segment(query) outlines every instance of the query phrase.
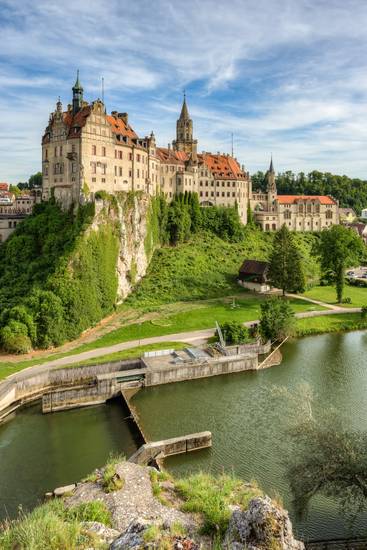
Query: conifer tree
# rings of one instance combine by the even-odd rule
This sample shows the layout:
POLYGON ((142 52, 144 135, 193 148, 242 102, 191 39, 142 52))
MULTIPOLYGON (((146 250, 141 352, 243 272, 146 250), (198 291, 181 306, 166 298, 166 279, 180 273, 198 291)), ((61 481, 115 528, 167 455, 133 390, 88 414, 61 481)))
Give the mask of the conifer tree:
POLYGON ((303 292, 305 285, 305 278, 303 270, 301 255, 295 243, 292 235, 285 224, 284 224, 274 237, 273 248, 270 259, 269 270, 269 278, 273 286, 282 289, 284 296, 286 292, 303 292))

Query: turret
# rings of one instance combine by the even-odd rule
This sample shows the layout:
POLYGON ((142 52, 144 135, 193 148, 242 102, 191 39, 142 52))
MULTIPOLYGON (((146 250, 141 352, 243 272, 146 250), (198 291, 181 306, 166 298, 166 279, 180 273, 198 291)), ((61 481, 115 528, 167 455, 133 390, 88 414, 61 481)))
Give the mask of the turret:
POLYGON ((82 107, 83 103, 83 88, 80 83, 79 78, 79 69, 77 72, 77 78, 75 83, 72 89, 73 93, 73 99, 72 106, 74 116, 82 107))

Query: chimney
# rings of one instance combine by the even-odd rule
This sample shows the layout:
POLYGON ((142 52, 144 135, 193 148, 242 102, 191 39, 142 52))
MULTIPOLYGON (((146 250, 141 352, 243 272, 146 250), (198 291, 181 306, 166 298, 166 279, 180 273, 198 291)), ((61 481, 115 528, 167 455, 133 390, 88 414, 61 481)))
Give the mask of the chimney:
POLYGON ((117 118, 118 112, 116 111, 111 111, 111 116, 114 116, 112 117, 117 118))
POLYGON ((127 126, 128 122, 128 113, 124 112, 125 113, 118 113, 118 118, 122 119, 125 123, 127 126))

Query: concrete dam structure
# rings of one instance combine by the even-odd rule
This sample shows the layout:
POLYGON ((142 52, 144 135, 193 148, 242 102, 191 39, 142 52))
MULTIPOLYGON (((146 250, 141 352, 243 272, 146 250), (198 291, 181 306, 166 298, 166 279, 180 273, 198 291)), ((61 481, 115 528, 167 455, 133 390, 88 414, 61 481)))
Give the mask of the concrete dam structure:
POLYGON ((32 369, 29 370, 29 375, 20 379, 15 376, 0 384, 0 422, 8 415, 19 407, 29 402, 42 399, 42 411, 46 413, 99 404, 127 392, 136 391, 140 388, 207 377, 260 369, 259 356, 270 352, 271 347, 270 342, 265 344, 253 344, 229 347, 222 350, 211 348, 210 352, 195 348, 188 348, 179 351, 169 350, 146 353, 139 359, 111 362, 90 366, 45 370, 43 374, 32 375, 32 369))

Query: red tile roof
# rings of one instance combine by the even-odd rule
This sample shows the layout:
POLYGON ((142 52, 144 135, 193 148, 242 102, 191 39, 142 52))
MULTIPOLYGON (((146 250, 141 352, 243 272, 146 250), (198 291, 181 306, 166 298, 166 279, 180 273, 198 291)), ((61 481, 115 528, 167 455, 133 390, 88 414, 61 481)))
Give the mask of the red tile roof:
POLYGON ((175 164, 183 166, 185 162, 189 160, 189 155, 183 151, 176 151, 172 149, 159 147, 156 150, 158 159, 163 163, 168 164, 175 164))
POLYGON ((299 201, 305 201, 310 200, 317 201, 321 204, 326 205, 337 205, 336 201, 330 196, 326 196, 296 195, 278 195, 276 199, 278 203, 283 204, 293 204, 299 201))
POLYGON ((246 179, 246 174, 242 171, 240 166, 238 162, 233 157, 225 155, 214 155, 210 153, 204 153, 198 156, 200 161, 206 165, 216 179, 246 179))
POLYGON ((0 183, 0 190, 3 191, 8 191, 9 187, 9 184, 7 183, 0 183))
POLYGON ((138 137, 134 130, 121 118, 115 117, 111 115, 107 115, 106 118, 109 123, 111 127, 112 132, 116 134, 120 134, 126 136, 130 138, 138 138, 138 137))

